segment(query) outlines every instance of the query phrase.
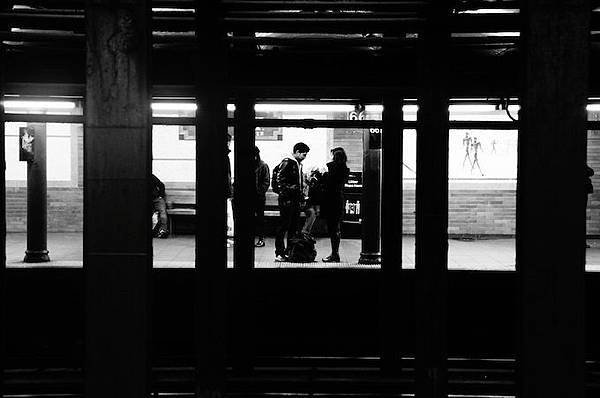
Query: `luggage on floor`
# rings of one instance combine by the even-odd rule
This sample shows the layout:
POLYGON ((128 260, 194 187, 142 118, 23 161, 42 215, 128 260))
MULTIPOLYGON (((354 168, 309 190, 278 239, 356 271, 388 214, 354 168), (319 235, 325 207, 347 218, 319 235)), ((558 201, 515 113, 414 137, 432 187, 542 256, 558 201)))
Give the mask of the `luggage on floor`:
POLYGON ((311 235, 307 234, 300 234, 300 235, 291 239, 289 244, 287 256, 289 262, 296 262, 301 263, 308 262, 312 262, 315 260, 317 253, 315 247, 316 241, 311 235))

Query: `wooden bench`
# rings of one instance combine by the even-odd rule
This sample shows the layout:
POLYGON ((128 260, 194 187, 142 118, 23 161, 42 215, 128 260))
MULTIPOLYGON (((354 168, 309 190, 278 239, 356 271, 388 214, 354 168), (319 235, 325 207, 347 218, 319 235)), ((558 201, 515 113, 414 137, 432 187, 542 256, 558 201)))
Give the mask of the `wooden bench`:
MULTIPOLYGON (((168 224, 169 230, 172 235, 175 235, 177 221, 185 219, 189 220, 196 215, 195 190, 192 186, 183 186, 172 184, 166 184, 168 224)), ((270 190, 268 190, 266 197, 265 218, 274 218, 279 216, 279 211, 277 201, 277 195, 270 190)), ((300 216, 305 216, 302 212, 300 216)))
MULTIPOLYGON (((171 186, 167 185, 166 190, 167 198, 167 202, 168 225, 171 235, 175 235, 177 222, 187 220, 189 223, 196 214, 195 191, 192 187, 185 187, 171 186)), ((265 217, 267 223, 273 224, 275 218, 279 217, 278 200, 278 195, 270 190, 266 194, 265 217)), ((301 211, 300 216, 305 218, 305 213, 301 211)))
POLYGON ((166 189, 167 201, 166 199, 169 231, 173 236, 175 233, 176 220, 181 218, 188 219, 196 215, 195 190, 193 184, 183 185, 166 184, 166 189))

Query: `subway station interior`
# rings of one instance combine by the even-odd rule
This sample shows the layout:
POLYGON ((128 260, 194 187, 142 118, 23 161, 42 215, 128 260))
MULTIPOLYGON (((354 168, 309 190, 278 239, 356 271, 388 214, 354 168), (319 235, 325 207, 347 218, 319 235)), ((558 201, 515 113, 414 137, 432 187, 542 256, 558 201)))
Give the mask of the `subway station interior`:
POLYGON ((593 72, 600 64, 600 0, 90 0, 2 0, 0 10, 0 172, 0 318, 0 397, 112 397, 287 398, 596 397, 600 395, 600 101, 600 79, 593 72), (297 235, 314 243, 315 253, 306 261, 278 251, 277 238, 287 211, 273 171, 294 157, 309 202, 299 201, 297 235), (342 147, 347 174, 339 187, 338 219, 325 198, 319 211, 308 187, 310 177, 331 171, 342 147), (264 165, 264 217, 257 218, 258 152, 264 165), (309 147, 304 160, 295 159, 294 146, 301 141, 309 147), (154 176, 165 186, 158 212, 154 176))

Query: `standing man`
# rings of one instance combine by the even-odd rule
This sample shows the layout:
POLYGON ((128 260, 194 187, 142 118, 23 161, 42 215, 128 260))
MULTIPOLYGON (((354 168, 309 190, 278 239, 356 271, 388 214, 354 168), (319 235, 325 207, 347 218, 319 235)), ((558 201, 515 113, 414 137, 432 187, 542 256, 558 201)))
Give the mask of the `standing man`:
POLYGON ((227 235, 226 247, 228 248, 232 247, 234 243, 233 236, 234 233, 233 228, 234 210, 233 212, 232 202, 234 191, 232 180, 231 165, 229 155, 231 152, 230 148, 232 137, 229 133, 226 134, 227 150, 226 155, 224 160, 225 162, 226 173, 225 188, 225 195, 227 203, 227 223, 226 227, 227 235))
POLYGON ((275 245, 275 262, 287 261, 286 254, 286 246, 284 243, 284 238, 287 232, 288 249, 290 240, 297 232, 300 212, 300 207, 303 196, 303 176, 301 163, 306 157, 310 149, 306 144, 301 142, 294 145, 292 157, 287 157, 282 160, 278 167, 278 171, 276 174, 279 197, 278 202, 280 213, 279 223, 276 234, 275 245))
POLYGON ((264 215, 266 200, 266 193, 270 185, 270 173, 268 165, 260 159, 260 152, 259 148, 255 146, 254 151, 255 184, 255 200, 254 202, 255 206, 254 210, 256 223, 255 224, 255 233, 258 239, 255 244, 255 247, 265 247, 264 236, 264 215))
POLYGON ((160 238, 167 238, 169 234, 168 227, 167 225, 168 221, 166 209, 166 200, 165 185, 152 173, 152 193, 153 211, 158 213, 158 222, 154 230, 155 231, 155 237, 160 238))

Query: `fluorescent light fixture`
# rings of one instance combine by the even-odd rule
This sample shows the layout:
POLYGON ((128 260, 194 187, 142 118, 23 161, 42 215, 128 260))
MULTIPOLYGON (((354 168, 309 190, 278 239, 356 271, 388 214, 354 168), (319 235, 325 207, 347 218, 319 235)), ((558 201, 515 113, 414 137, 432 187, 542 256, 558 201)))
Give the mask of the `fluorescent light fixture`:
POLYGON ((404 105, 402 109, 403 111, 403 113, 416 113, 418 110, 418 105, 404 105))
POLYGON ((171 111, 194 111, 198 108, 195 103, 152 103, 150 107, 154 110, 171 111))
POLYGON ((26 109, 38 109, 42 108, 47 109, 73 109, 77 106, 74 102, 66 101, 26 101, 12 100, 3 101, 5 108, 26 109))
POLYGON ((300 113, 319 112, 351 112, 355 110, 354 105, 334 104, 292 104, 275 103, 271 104, 255 104, 255 112, 296 112, 300 113))
POLYGON ((152 11, 155 12, 187 12, 194 13, 195 11, 195 9, 191 8, 152 8, 152 11))
POLYGON ((520 32, 489 32, 484 34, 485 37, 520 37, 520 32))
POLYGON ((516 14, 520 12, 520 10, 518 9, 478 9, 476 10, 468 10, 462 11, 459 13, 466 14, 516 14))
POLYGON ((589 111, 600 111, 600 104, 596 103, 597 104, 590 104, 586 106, 586 110, 589 111))
POLYGON ((366 105, 365 107, 365 111, 368 112, 377 113, 381 113, 383 110, 383 105, 366 105))
POLYGON ((520 32, 495 32, 475 33, 467 32, 469 33, 458 32, 460 33, 453 33, 450 35, 454 38, 473 38, 496 37, 520 37, 520 32))
POLYGON ((489 104, 455 104, 449 106, 449 111, 457 113, 483 113, 492 112, 496 111, 496 106, 489 104))

